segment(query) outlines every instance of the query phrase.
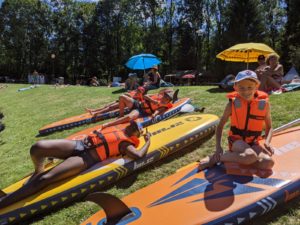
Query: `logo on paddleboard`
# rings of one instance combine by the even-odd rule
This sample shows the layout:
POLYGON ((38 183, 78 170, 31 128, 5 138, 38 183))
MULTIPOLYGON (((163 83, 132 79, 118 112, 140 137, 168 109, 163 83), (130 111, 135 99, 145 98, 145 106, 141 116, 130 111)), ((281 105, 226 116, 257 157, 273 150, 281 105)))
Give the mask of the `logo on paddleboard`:
POLYGON ((193 121, 197 121, 202 119, 202 117, 198 116, 192 116, 194 117, 189 117, 184 120, 191 122, 193 121))
POLYGON ((178 122, 170 125, 170 126, 162 128, 158 130, 152 132, 151 135, 154 136, 161 133, 166 132, 166 131, 182 125, 184 124, 184 123, 180 121, 178 122))

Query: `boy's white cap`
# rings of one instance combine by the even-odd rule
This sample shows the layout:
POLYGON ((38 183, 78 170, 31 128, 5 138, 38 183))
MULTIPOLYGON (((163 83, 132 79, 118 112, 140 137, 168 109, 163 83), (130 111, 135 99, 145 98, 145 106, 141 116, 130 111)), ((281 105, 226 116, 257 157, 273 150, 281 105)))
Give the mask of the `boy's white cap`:
POLYGON ((236 83, 246 79, 250 79, 254 81, 259 84, 261 82, 258 79, 257 74, 253 71, 249 70, 246 70, 239 72, 235 78, 234 83, 236 83))

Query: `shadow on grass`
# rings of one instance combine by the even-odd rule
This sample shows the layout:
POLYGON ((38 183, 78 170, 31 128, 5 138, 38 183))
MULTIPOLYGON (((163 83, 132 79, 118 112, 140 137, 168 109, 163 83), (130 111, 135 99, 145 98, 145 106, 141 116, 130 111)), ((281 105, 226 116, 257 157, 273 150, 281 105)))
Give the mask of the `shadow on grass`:
POLYGON ((5 144, 5 142, 1 140, 0 141, 0 146, 5 144))
POLYGON ((212 93, 220 93, 231 92, 234 90, 232 89, 224 89, 217 87, 213 87, 215 88, 208 89, 207 92, 212 93))
MULTIPOLYGON (((0 132, 1 132, 5 129, 5 125, 1 123, 1 120, 0 123, 0 132)), ((1 142, 0 140, 0 144, 1 146, 1 142)))
POLYGON ((112 92, 112 94, 118 94, 126 92, 127 91, 123 88, 121 89, 119 89, 112 92))

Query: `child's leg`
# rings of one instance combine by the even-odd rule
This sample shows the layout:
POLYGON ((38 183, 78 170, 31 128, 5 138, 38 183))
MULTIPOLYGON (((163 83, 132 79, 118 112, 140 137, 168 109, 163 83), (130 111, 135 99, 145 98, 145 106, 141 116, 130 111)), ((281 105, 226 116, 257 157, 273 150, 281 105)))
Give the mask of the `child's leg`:
POLYGON ((98 114, 108 112, 112 110, 118 109, 119 105, 118 102, 115 101, 115 102, 109 104, 104 106, 105 107, 94 109, 85 108, 87 109, 85 110, 92 114, 96 114, 96 113, 98 114))
POLYGON ((135 101, 134 99, 130 97, 125 95, 121 95, 119 98, 119 103, 120 117, 123 117, 124 115, 124 110, 127 106, 130 109, 132 109, 134 105, 134 101, 135 101))
POLYGON ((8 194, 0 199, 0 209, 11 204, 27 197, 37 192, 51 184, 62 180, 67 178, 78 174, 85 169, 86 169, 86 165, 83 158, 78 156, 74 156, 67 159, 49 171, 47 171, 37 176, 29 182, 16 191, 8 194))
POLYGON ((251 147, 250 145, 249 145, 245 142, 241 140, 238 140, 233 143, 231 151, 228 151, 221 155, 220 160, 222 162, 234 162, 245 165, 250 165, 254 163, 258 160, 258 157, 256 153, 251 147))
POLYGON ((104 129, 104 128, 120 124, 128 122, 132 120, 134 120, 138 118, 139 116, 139 112, 136 110, 131 111, 128 115, 127 115, 110 122, 106 123, 102 125, 102 129, 104 129))
POLYGON ((117 102, 114 103, 108 106, 106 106, 103 108, 96 111, 92 112, 94 116, 96 116, 100 114, 109 112, 114 110, 119 109, 119 103, 117 102))
POLYGON ((259 145, 254 145, 256 146, 252 146, 252 147, 256 152, 258 156, 258 158, 257 162, 254 163, 254 166, 259 169, 271 169, 274 165, 274 160, 269 155, 265 153, 265 151, 263 147, 259 145))
POLYGON ((44 167, 43 166, 44 159, 47 157, 52 157, 61 159, 65 159, 71 156, 73 153, 76 146, 76 141, 62 139, 60 140, 47 140, 39 141, 32 146, 30 150, 30 154, 35 168, 35 172, 34 175, 38 174, 42 172, 43 172, 44 167))

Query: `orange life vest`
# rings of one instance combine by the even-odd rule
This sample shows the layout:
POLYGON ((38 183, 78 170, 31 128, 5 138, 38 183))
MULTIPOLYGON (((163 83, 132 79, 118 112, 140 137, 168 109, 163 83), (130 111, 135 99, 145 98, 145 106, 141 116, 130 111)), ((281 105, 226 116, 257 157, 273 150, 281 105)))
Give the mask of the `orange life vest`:
POLYGON ((134 91, 128 92, 130 96, 134 99, 139 101, 143 101, 144 99, 143 94, 135 90, 134 91))
POLYGON ((96 130, 91 134, 87 137, 91 140, 93 147, 96 147, 96 150, 99 157, 101 161, 102 161, 110 157, 116 156, 120 155, 119 145, 120 143, 125 141, 131 143, 136 147, 138 147, 139 143, 139 139, 135 136, 129 137, 125 135, 124 131, 114 126, 106 128, 100 132, 96 131, 96 130))
MULTIPOLYGON (((153 114, 156 110, 162 107, 166 107, 168 109, 172 108, 173 104, 169 102, 170 103, 165 104, 159 103, 160 104, 155 104, 149 101, 146 101, 146 100, 142 102, 141 107, 144 113, 148 114, 149 115, 153 114)), ((160 102, 161 98, 160 96, 156 95, 150 97, 152 98, 152 99, 160 102)))
POLYGON ((226 96, 230 99, 232 112, 231 115, 231 125, 229 133, 229 139, 232 141, 239 140, 243 140, 249 144, 257 144, 262 138, 261 134, 265 124, 266 111, 266 107, 268 100, 268 96, 265 92, 257 91, 254 96, 254 99, 250 102, 247 101, 239 96, 237 92, 232 92, 226 96))

